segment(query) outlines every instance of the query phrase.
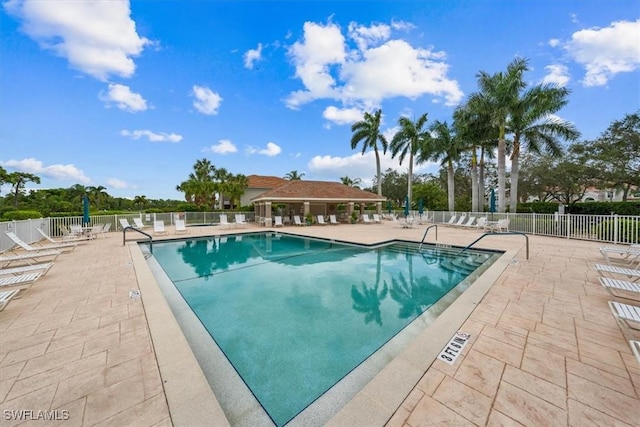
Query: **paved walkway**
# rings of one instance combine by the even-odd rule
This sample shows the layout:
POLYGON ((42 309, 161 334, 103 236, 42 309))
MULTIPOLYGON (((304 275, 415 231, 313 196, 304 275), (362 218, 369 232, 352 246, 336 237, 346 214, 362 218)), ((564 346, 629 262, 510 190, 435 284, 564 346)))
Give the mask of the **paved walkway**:
MULTIPOLYGON (((597 243, 530 236, 530 260, 525 259, 524 239, 520 235, 485 239, 481 246, 518 251, 517 255, 461 328, 473 336, 454 366, 436 360, 400 405, 376 401, 381 407, 391 406, 392 417, 386 420, 388 426, 455 425, 640 425, 640 365, 632 354, 625 336, 608 309, 609 295, 598 283, 593 263, 601 260, 597 243)), ((53 415, 65 419, 63 425, 170 426, 172 421, 142 301, 129 293, 139 288, 129 248, 122 245, 122 234, 113 232, 106 238, 83 244, 70 253, 61 256, 50 271, 18 299, 14 299, 0 314, 0 409, 3 425, 61 425, 61 421, 24 421, 53 415)), ((286 231, 365 242, 392 239, 420 240, 425 228, 400 229, 384 224, 299 227, 286 227, 286 231)), ((441 226, 438 242, 464 245, 474 240, 480 232, 441 226)), ((191 235, 221 233, 218 227, 193 227, 191 235)), ((427 241, 435 240, 431 231, 427 241)))

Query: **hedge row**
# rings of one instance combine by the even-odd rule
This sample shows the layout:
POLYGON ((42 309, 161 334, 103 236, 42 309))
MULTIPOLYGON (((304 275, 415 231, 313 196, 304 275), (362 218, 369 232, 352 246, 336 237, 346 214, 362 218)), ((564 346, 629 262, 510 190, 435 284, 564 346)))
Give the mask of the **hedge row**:
MULTIPOLYGON (((640 216, 640 202, 586 202, 582 203, 577 203, 571 206, 565 208, 565 213, 592 215, 608 215, 612 214, 625 215, 633 215, 640 216)), ((522 203, 518 204, 517 211, 521 213, 544 213, 548 214, 557 212, 559 207, 558 203, 546 202, 532 202, 530 203, 522 203)))

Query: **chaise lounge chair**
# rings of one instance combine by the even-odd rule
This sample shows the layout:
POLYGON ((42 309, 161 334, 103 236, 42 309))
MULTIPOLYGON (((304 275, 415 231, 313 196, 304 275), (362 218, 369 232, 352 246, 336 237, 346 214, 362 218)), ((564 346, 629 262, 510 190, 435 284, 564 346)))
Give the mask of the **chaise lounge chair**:
POLYGON ((144 224, 140 218, 136 217, 137 218, 133 218, 134 226, 135 228, 142 229, 149 228, 150 226, 144 224))
POLYGON ((273 226, 276 227, 284 227, 284 225, 282 221, 282 217, 280 216, 275 216, 274 218, 274 222, 273 226))
POLYGON ((178 234, 187 234, 190 232, 189 231, 186 227, 185 221, 183 220, 175 220, 175 233, 178 234))
POLYGON ((58 241, 53 238, 43 231, 41 228, 37 227, 36 230, 43 238, 49 242, 54 244, 79 242, 84 242, 90 240, 90 236, 78 235, 73 235, 73 237, 64 238, 64 236, 62 241, 58 241))
POLYGON ((337 220, 336 215, 330 215, 329 218, 329 224, 332 225, 339 225, 339 222, 337 220))
POLYGON ((164 221, 160 220, 155 220, 153 224, 154 230, 154 235, 160 236, 162 235, 166 235, 169 233, 168 232, 165 228, 164 221))
POLYGON ((614 279, 602 277, 600 277, 599 280, 601 284, 612 296, 622 298, 636 300, 640 300, 640 284, 628 281, 614 279), (628 293, 627 295, 619 293, 620 291, 628 293))
POLYGON ((235 214, 235 224, 241 227, 246 227, 247 225, 247 223, 244 218, 244 215, 240 214, 235 214))
POLYGON ((475 222, 476 218, 475 216, 470 216, 467 220, 467 221, 459 225, 462 227, 474 227, 473 223, 475 222))
POLYGON ((618 260, 623 262, 627 264, 632 264, 640 258, 640 245, 632 245, 629 247, 613 247, 609 246, 605 247, 600 247, 599 250, 609 265, 613 260, 608 256, 611 254, 616 254, 622 256, 618 260))
POLYGON ((293 217, 294 221, 294 225, 299 226, 304 226, 307 224, 302 222, 300 216, 298 215, 294 215, 293 217))
POLYGON ((14 296, 15 296, 19 293, 20 289, 14 289, 12 290, 4 291, 0 292, 0 311, 2 311, 14 296))
POLYGON ((373 224, 373 223, 368 214, 363 214, 362 216, 362 220, 364 224, 373 224))
POLYGON ((317 223, 320 225, 328 225, 328 224, 326 221, 325 223, 324 216, 322 215, 317 215, 317 223))
POLYGON ((47 244, 49 245, 32 246, 28 244, 21 239, 13 232, 4 232, 12 241, 25 250, 29 252, 36 252, 53 249, 60 250, 68 249, 70 251, 74 250, 78 243, 76 242, 63 243, 47 244))
POLYGON ((8 288, 14 289, 15 288, 20 289, 24 289, 29 287, 42 276, 42 272, 38 271, 34 272, 31 272, 15 275, 0 276, 0 289, 4 290, 8 288))
POLYGON ((639 364, 640 362, 640 341, 638 340, 630 340, 629 342, 633 353, 637 359, 639 364))
POLYGON ((640 330, 640 307, 635 306, 621 303, 613 301, 609 301, 609 305, 611 310, 613 314, 620 323, 626 326, 631 329, 636 330, 640 330))
POLYGON ((6 268, 0 268, 0 276, 9 275, 18 275, 29 272, 33 272, 40 271, 43 277, 53 265, 53 262, 49 262, 47 263, 35 264, 23 266, 14 267, 6 268))
POLYGON ((457 216, 458 215, 452 215, 448 222, 445 224, 452 225, 456 222, 457 216))
POLYGON ((640 269, 636 269, 614 266, 606 264, 595 264, 595 268, 601 276, 605 277, 603 273, 615 274, 624 275, 630 278, 632 282, 634 282, 640 279, 640 269))
POLYGON ((233 225, 232 224, 228 222, 228 218, 226 214, 220 214, 220 226, 222 227, 229 228, 233 225))
POLYGON ((30 253, 26 253, 7 255, 0 255, 0 267, 6 268, 10 265, 15 262, 19 262, 30 265, 41 263, 45 261, 45 260, 41 258, 52 258, 48 261, 52 262, 55 261, 62 252, 55 250, 45 250, 41 251, 37 251, 30 253))

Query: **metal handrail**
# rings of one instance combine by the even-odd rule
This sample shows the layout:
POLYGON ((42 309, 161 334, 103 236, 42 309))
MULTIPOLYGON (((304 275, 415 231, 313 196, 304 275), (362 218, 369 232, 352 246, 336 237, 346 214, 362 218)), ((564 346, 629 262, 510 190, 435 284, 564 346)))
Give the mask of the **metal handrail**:
POLYGON ((428 232, 431 228, 435 227, 435 231, 436 235, 435 236, 436 240, 438 240, 437 224, 433 224, 426 228, 425 232, 419 246, 418 250, 421 250, 422 246, 423 246, 424 240, 426 237, 428 232))
POLYGON ((123 228, 123 247, 126 243, 126 231, 129 230, 133 230, 138 232, 148 237, 149 239, 149 246, 151 254, 153 252, 152 245, 153 239, 151 235, 139 229, 132 226, 128 226, 123 228))
POLYGON ((484 237, 492 235, 494 236, 499 235, 521 235, 525 237, 526 241, 526 259, 529 260, 529 241, 528 237, 525 233, 519 232, 492 232, 488 233, 485 233, 477 239, 468 245, 455 255, 458 255, 468 249, 484 237))

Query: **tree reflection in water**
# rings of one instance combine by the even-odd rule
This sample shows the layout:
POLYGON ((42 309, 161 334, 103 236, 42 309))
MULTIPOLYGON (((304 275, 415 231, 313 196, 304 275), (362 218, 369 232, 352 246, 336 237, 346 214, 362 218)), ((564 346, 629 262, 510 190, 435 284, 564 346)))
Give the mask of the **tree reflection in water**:
POLYGON ((206 279, 215 272, 228 269, 231 264, 243 264, 247 262, 251 254, 251 246, 243 244, 241 240, 230 240, 223 243, 220 239, 199 239, 185 242, 184 246, 178 248, 177 250, 181 255, 184 262, 193 267, 195 274, 206 279))
POLYGON ((369 289, 363 281, 359 291, 356 285, 352 285, 351 292, 351 296, 353 300, 353 309, 361 313, 365 314, 364 320, 366 324, 370 323, 373 319, 378 325, 382 325, 380 306, 381 302, 388 295, 388 287, 385 280, 382 290, 378 291, 379 287, 378 283, 369 289))

